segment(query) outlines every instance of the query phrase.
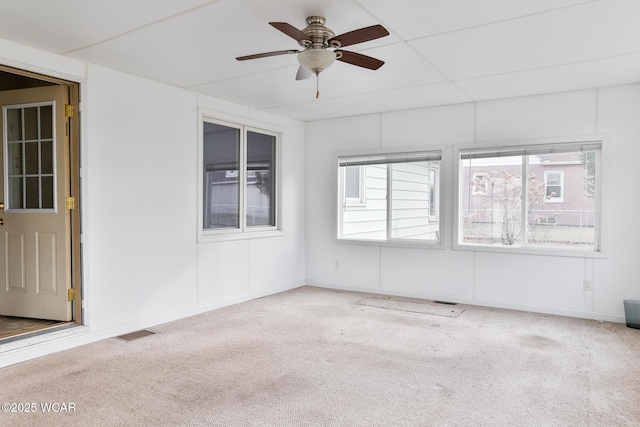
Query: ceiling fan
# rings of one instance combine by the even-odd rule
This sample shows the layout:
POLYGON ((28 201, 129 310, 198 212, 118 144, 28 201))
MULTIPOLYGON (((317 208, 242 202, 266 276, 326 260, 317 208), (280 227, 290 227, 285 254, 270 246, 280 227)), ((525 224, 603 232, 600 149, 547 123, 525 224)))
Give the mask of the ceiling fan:
MULTIPOLYGON (((342 50, 341 48, 387 36, 389 32, 380 24, 358 29, 336 36, 334 32, 325 26, 325 18, 321 16, 311 16, 306 19, 307 27, 301 30, 285 22, 269 22, 270 25, 297 41, 303 49, 299 50, 282 50, 237 57, 238 61, 290 54, 297 54, 297 58, 300 65, 295 80, 301 80, 309 78, 313 73, 317 76, 324 70, 331 66, 335 60, 340 61, 368 69, 377 70, 383 65, 384 61, 365 55, 349 51, 342 50)), ((318 91, 316 97, 320 96, 318 91)))

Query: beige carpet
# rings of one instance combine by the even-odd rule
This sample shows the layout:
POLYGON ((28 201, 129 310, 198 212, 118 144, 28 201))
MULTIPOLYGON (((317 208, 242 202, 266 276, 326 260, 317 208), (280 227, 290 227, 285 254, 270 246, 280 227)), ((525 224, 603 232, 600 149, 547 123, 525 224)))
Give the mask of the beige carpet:
POLYGON ((0 369, 0 403, 36 403, 36 413, 0 413, 0 426, 467 426, 640 426, 640 331, 616 324, 470 306, 454 306, 464 310, 456 318, 359 304, 361 300, 378 296, 306 287, 151 328, 157 334, 128 342, 110 339, 9 367, 0 369), (72 403, 75 411, 53 413, 41 411, 41 404, 72 403))

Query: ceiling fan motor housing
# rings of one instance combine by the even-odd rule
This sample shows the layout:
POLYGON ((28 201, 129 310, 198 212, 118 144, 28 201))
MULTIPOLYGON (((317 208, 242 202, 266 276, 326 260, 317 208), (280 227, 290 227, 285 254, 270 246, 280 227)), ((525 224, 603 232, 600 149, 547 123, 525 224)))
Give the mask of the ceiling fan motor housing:
MULTIPOLYGON (((325 26, 325 18, 321 16, 309 16, 306 20, 307 27, 302 30, 301 31, 310 37, 311 45, 305 45, 304 41, 300 42, 301 45, 306 48, 317 48, 315 49, 330 47, 327 41, 335 36, 335 33, 330 29, 325 26)), ((331 47, 339 47, 339 45, 333 45, 333 42, 331 47)))

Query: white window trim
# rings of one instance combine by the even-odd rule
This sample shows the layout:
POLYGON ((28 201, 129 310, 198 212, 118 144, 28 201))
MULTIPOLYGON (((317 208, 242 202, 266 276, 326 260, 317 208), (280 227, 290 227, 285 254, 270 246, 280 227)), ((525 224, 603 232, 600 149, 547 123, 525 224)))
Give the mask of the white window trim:
MULTIPOLYGON (((449 163, 449 151, 445 145, 435 145, 433 146, 417 146, 401 148, 364 150, 336 152, 333 157, 334 173, 334 188, 335 190, 333 199, 336 207, 336 215, 334 215, 334 242, 342 244, 351 244, 367 246, 436 249, 445 250, 445 238, 444 238, 446 227, 444 212, 445 203, 443 186, 445 182, 442 172, 448 168, 444 165, 449 163), (369 240, 347 239, 339 237, 342 218, 342 211, 343 189, 341 183, 341 173, 339 165, 339 158, 353 156, 385 155, 404 153, 433 152, 439 150, 441 154, 440 167, 440 177, 437 191, 440 196, 438 209, 439 227, 439 242, 429 241, 421 241, 406 239, 374 240, 369 240)), ((391 202, 387 195, 387 207, 391 202)), ((386 192, 390 192, 389 187, 386 192)))
POLYGON ((529 140, 497 141, 480 142, 454 145, 453 163, 454 173, 454 200, 453 213, 454 217, 453 238, 452 249, 467 251, 556 256, 587 258, 606 258, 606 243, 605 214, 603 208, 606 204, 606 196, 601 189, 606 178, 603 167, 607 143, 605 135, 589 135, 584 136, 549 138, 544 138, 529 140), (460 151, 472 148, 495 148, 517 146, 551 144, 564 144, 576 143, 601 143, 600 155, 597 159, 596 168, 599 172, 596 184, 596 228, 597 250, 586 249, 517 247, 470 245, 460 243, 460 228, 462 224, 462 219, 460 215, 460 151))
POLYGON ((564 203, 564 194, 565 190, 564 181, 564 170, 553 170, 551 171, 544 171, 544 176, 545 192, 546 194, 548 184, 547 183, 547 176, 550 174, 560 174, 560 191, 561 197, 550 197, 545 199, 545 203, 564 203))
POLYGON ((278 126, 245 118, 228 115, 205 109, 198 108, 198 135, 197 196, 198 204, 197 235, 197 243, 203 243, 260 238, 280 237, 284 235, 282 207, 283 207, 282 185, 283 165, 282 159, 283 143, 283 129, 278 126), (276 197, 275 205, 276 213, 276 226, 254 227, 245 227, 246 205, 245 195, 246 173, 246 153, 242 142, 240 153, 241 158, 240 183, 240 227, 236 229, 204 229, 203 223, 204 219, 203 174, 204 143, 203 136, 204 121, 234 128, 241 129, 241 141, 246 133, 250 131, 276 136, 276 168, 275 177, 276 197))

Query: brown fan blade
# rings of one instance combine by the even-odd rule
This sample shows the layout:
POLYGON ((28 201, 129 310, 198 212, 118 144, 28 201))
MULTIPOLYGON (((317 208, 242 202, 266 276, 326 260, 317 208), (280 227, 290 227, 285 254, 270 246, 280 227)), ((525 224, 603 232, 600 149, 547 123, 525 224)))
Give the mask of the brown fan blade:
POLYGON ((269 24, 280 31, 296 40, 300 43, 304 41, 311 41, 309 37, 305 33, 293 26, 287 23, 283 22, 270 22, 269 24))
POLYGON ((239 61, 268 57, 289 54, 295 54, 300 52, 297 50, 282 50, 280 51, 275 51, 256 54, 238 57, 236 59, 239 61))
POLYGON ((333 41, 337 41, 341 45, 337 47, 344 47, 372 40, 383 37, 388 36, 389 32, 381 25, 377 24, 372 26, 355 30, 336 36, 328 40, 329 45, 333 41))
POLYGON ((312 71, 300 66, 298 69, 296 76, 296 80, 302 80, 310 78, 312 75, 312 71))
POLYGON ((353 52, 340 50, 335 50, 336 53, 340 52, 342 54, 337 60, 361 67, 370 69, 375 70, 379 69, 385 62, 375 58, 361 54, 353 52))

